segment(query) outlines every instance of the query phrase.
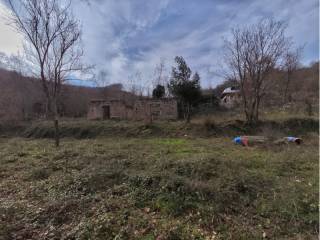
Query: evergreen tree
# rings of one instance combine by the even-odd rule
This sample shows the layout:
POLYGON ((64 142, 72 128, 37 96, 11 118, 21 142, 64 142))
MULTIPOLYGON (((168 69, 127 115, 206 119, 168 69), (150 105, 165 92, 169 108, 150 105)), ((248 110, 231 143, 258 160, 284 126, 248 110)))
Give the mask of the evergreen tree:
POLYGON ((159 99, 163 97, 164 97, 165 93, 165 87, 161 85, 158 84, 154 90, 153 90, 152 94, 153 98, 155 98, 159 99))
POLYGON ((196 72, 192 77, 192 72, 185 61, 183 57, 178 56, 174 58, 178 67, 173 67, 170 81, 168 85, 169 90, 172 95, 177 98, 184 114, 184 117, 189 123, 191 115, 192 107, 196 105, 201 96, 200 79, 200 75, 196 72))

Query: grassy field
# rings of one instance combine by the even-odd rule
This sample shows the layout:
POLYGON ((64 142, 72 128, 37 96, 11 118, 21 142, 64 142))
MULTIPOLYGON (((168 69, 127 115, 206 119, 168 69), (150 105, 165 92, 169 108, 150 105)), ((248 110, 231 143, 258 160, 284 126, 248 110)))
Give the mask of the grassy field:
POLYGON ((240 146, 233 145, 230 137, 223 136, 202 138, 198 136, 183 135, 174 137, 152 136, 142 137, 138 135, 130 137, 119 134, 112 136, 87 139, 63 138, 61 148, 56 150, 51 139, 30 139, 13 137, 0 139, 0 239, 142 239, 146 240, 187 239, 317 239, 318 229, 318 191, 319 187, 318 164, 318 133, 309 133, 304 136, 304 144, 300 146, 292 145, 276 146, 268 145, 245 148, 240 146))

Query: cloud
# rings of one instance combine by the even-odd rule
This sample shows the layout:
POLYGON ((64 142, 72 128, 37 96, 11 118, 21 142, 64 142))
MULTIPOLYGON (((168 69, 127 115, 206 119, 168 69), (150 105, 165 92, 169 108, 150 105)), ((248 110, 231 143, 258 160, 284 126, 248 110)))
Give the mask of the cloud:
MULTIPOLYGON (((253 23, 264 17, 273 17, 279 20, 285 20, 289 22, 288 34, 300 45, 307 43, 305 50, 304 64, 318 58, 316 54, 318 37, 314 33, 317 28, 317 0, 301 1, 270 0, 267 5, 264 1, 213 1, 209 0, 197 1, 180 1, 176 0, 156 1, 121 1, 121 4, 111 1, 92 1, 90 7, 90 14, 85 14, 83 20, 84 24, 88 24, 90 29, 98 35, 90 39, 89 53, 91 61, 95 62, 98 70, 106 71, 110 82, 125 82, 129 76, 138 71, 142 72, 142 78, 151 80, 154 69, 160 58, 166 59, 168 75, 175 55, 182 55, 194 71, 199 71, 204 86, 215 85, 222 80, 218 74, 222 64, 222 55, 223 37, 229 37, 231 28, 253 23), (92 20, 92 14, 96 17, 92 20)), ((78 6, 82 16, 84 6, 78 6)))
POLYGON ((12 54, 17 54, 18 52, 22 50, 22 36, 20 35, 12 29, 12 27, 8 25, 9 11, 7 7, 2 3, 0 1, 0 51, 1 51, 9 55, 12 54))
MULTIPOLYGON (((278 20, 284 20, 288 22, 287 34, 293 38, 297 45, 305 45, 304 54, 302 61, 306 64, 313 60, 317 60, 319 51, 318 44, 319 40, 318 29, 318 14, 319 4, 317 0, 300 1, 292 0, 270 0, 266 3, 265 1, 243 0, 205 0, 199 1, 185 0, 120 0, 84 0, 73 2, 73 13, 81 22, 83 29, 83 39, 85 50, 85 59, 87 63, 96 65, 97 76, 101 71, 109 83, 121 82, 126 84, 130 78, 140 72, 143 86, 152 80, 155 67, 161 59, 165 59, 167 74, 170 74, 171 67, 175 56, 180 55, 184 57, 193 71, 198 71, 201 77, 201 82, 204 87, 214 86, 224 79, 218 74, 223 66, 222 56, 223 50, 223 39, 230 37, 231 28, 238 27, 254 23, 264 17, 273 17, 278 20)), ((0 51, 6 49, 10 52, 9 47, 0 45, 0 51)))

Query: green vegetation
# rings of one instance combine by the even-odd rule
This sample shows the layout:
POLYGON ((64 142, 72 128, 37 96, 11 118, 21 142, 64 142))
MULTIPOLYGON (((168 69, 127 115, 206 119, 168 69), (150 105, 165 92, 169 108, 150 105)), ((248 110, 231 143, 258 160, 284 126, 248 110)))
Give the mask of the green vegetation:
MULTIPOLYGON (((185 137, 186 135, 190 137, 232 136, 247 134, 267 134, 273 137, 292 135, 304 135, 311 132, 318 132, 319 126, 319 120, 314 117, 308 117, 300 115, 289 118, 285 118, 283 114, 273 118, 277 120, 266 119, 255 125, 247 125, 244 120, 237 120, 237 118, 228 116, 228 112, 224 113, 217 113, 215 117, 207 116, 194 118, 190 124, 179 121, 167 122, 155 122, 147 125, 141 122, 119 121, 89 121, 82 119, 74 120, 66 119, 60 121, 60 135, 65 138, 70 137, 78 139, 83 139, 99 137, 185 137)), ((51 121, 37 121, 30 123, 20 123, 16 125, 9 125, 6 123, 0 124, 0 137, 15 137, 38 138, 54 138, 54 128, 51 121)))
MULTIPOLYGON (((233 145, 229 137, 204 138, 185 136, 167 138, 149 135, 149 138, 127 137, 116 134, 112 137, 89 139, 63 138, 61 147, 57 150, 49 139, 0 138, 1 149, 0 156, 0 239, 101 239, 259 239, 265 236, 270 239, 315 239, 317 234, 318 220, 318 134, 308 133, 304 138, 304 145, 297 145, 244 147, 233 145)), ((146 128, 140 131, 151 130, 157 126, 146 128)))
POLYGON ((191 70, 182 56, 176 56, 175 61, 177 66, 172 68, 172 71, 170 81, 168 85, 168 88, 171 94, 177 99, 179 103, 179 107, 183 114, 185 119, 188 123, 190 120, 192 107, 197 104, 201 97, 201 93, 200 78, 199 74, 196 71, 193 76, 191 70))

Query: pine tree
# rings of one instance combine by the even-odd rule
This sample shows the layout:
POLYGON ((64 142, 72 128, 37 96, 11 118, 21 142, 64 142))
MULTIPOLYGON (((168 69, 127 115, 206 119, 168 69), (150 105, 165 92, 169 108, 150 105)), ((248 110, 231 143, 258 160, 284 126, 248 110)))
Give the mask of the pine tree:
POLYGON ((191 69, 188 66, 183 57, 179 56, 174 58, 178 67, 173 67, 170 81, 168 85, 169 90, 172 95, 177 98, 182 109, 181 109, 187 122, 189 122, 191 117, 192 107, 196 105, 201 96, 200 79, 200 75, 196 72, 191 79, 192 73, 191 69))

